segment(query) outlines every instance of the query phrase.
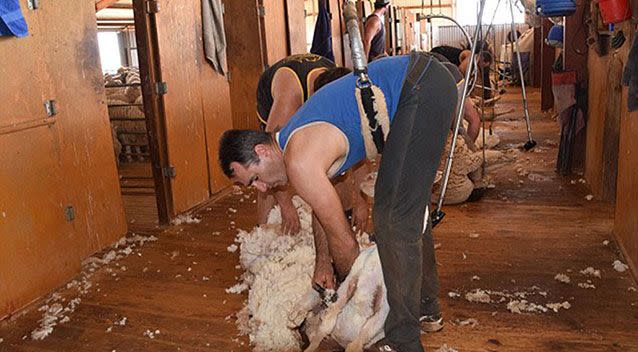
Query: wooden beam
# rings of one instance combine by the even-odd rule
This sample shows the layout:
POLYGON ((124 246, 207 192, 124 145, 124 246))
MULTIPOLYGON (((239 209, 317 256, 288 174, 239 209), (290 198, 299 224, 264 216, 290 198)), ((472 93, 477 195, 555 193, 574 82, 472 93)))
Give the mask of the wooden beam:
POLYGON ((95 4, 95 8, 96 12, 109 7, 115 4, 118 0, 97 0, 95 4))

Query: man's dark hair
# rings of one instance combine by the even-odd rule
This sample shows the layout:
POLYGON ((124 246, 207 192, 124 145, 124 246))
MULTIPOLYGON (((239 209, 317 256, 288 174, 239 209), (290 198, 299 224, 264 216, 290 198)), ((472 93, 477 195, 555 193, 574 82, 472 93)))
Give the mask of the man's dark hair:
POLYGON ((219 158, 220 166, 225 175, 230 178, 234 175, 235 170, 230 166, 231 162, 237 162, 245 166, 260 162, 259 158, 254 149, 256 145, 261 144, 271 145, 273 141, 270 133, 262 131, 252 130, 226 130, 220 138, 219 147, 219 158))
POLYGON ((319 90, 319 89, 327 84, 344 76, 352 72, 352 70, 348 68, 344 67, 336 67, 332 68, 329 68, 325 70, 315 79, 313 87, 315 92, 319 90))
POLYGON ((388 6, 390 4, 388 3, 375 3, 374 6, 375 10, 378 9, 384 8, 388 6))

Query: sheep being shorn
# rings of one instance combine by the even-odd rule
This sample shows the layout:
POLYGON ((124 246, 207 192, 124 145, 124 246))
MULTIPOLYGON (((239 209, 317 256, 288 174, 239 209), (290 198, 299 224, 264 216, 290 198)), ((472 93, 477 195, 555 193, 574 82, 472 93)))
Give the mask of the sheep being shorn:
MULTIPOLYGON (((306 332, 311 339, 318 339, 320 335, 330 335, 341 345, 355 351, 383 337, 383 324, 388 311, 380 264, 375 246, 364 249, 353 266, 351 272, 339 289, 337 302, 315 314, 311 312, 321 306, 321 300, 311 285, 315 257, 310 208, 297 197, 292 200, 298 210, 301 222, 301 230, 298 235, 290 236, 282 235, 280 228, 281 218, 278 206, 270 214, 267 225, 256 227, 250 232, 240 231, 236 239, 240 246, 240 262, 245 271, 239 284, 227 291, 240 292, 249 288, 247 304, 237 315, 237 323, 241 332, 248 335, 255 351, 300 351, 302 342, 299 327, 306 319, 306 332)), ((360 246, 369 246, 367 235, 359 237, 360 246)))

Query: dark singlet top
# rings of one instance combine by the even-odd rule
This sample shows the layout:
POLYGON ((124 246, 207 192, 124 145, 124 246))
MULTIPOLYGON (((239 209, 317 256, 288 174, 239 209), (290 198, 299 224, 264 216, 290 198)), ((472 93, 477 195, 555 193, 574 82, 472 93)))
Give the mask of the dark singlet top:
POLYGON ((308 98, 308 77, 312 71, 322 68, 332 68, 336 65, 331 61, 321 56, 313 54, 300 54, 287 57, 279 61, 265 70, 262 74, 259 80, 257 90, 257 112, 262 123, 266 124, 271 109, 274 101, 271 92, 271 86, 275 73, 280 69, 289 69, 296 75, 303 93, 303 101, 305 102, 308 98))
POLYGON ((455 47, 445 45, 443 46, 438 46, 431 49, 431 53, 436 53, 441 55, 448 59, 450 62, 457 66, 461 65, 460 64, 460 55, 463 50, 455 47))
POLYGON ((368 62, 370 62, 377 58, 386 56, 385 47, 385 24, 382 18, 375 14, 371 14, 366 20, 366 21, 370 19, 374 16, 379 18, 381 24, 381 28, 377 34, 373 38, 371 42, 370 47, 368 58, 368 62))

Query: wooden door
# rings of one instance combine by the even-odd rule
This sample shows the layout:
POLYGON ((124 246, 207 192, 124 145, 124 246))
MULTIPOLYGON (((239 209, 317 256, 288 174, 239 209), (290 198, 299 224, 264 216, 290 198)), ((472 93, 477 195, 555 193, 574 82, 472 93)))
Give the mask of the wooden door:
POLYGON ((169 163, 174 169, 174 175, 171 181, 171 188, 174 213, 182 212, 207 199, 209 195, 208 180, 208 171, 200 78, 197 63, 201 56, 196 28, 200 17, 199 7, 196 0, 166 0, 160 2, 160 11, 155 16, 157 39, 157 49, 159 57, 159 66, 161 73, 161 81, 166 83, 167 91, 162 97, 166 130, 166 142, 169 163))

